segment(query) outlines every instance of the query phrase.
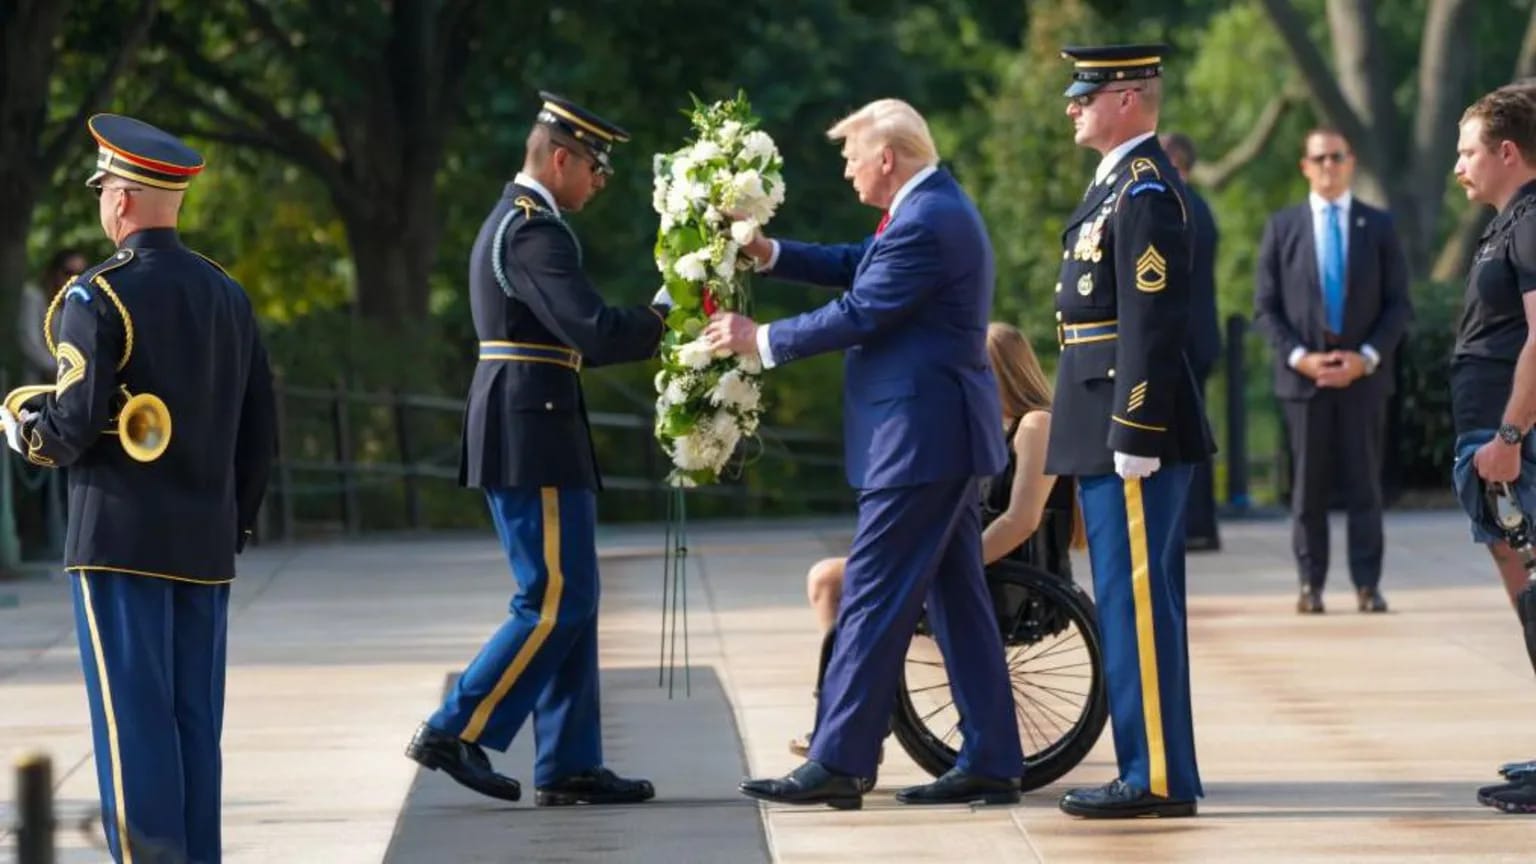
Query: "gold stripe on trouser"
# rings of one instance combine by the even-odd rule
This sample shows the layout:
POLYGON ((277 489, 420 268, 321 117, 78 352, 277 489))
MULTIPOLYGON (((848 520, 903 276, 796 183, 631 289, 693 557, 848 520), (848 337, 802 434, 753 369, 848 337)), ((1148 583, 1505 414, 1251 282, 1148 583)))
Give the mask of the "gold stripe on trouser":
POLYGON ((133 856, 127 824, 119 742, 111 689, 87 574, 78 573, 86 618, 90 634, 108 733, 109 753, 114 792, 118 841, 124 864, 132 864, 133 856))
POLYGON ((538 622, 492 690, 478 705, 460 738, 469 742, 477 741, 494 711, 536 654, 555 625, 563 588, 563 575, 560 556, 560 526, 558 488, 544 486, 541 490, 543 523, 544 559, 547 576, 543 601, 538 622))
POLYGON ((1161 705, 1148 544, 1141 479, 1133 478, 1124 480, 1124 488, 1131 562, 1131 571, 1144 724, 1148 748, 1150 793, 1163 797, 1168 797, 1167 763, 1161 716, 1161 705))

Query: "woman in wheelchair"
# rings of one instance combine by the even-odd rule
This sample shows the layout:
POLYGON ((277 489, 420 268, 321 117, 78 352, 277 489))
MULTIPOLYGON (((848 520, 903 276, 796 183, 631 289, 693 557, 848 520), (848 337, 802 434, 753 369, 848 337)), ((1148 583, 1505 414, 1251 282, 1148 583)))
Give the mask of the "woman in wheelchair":
MULTIPOLYGON (((1052 388, 1027 339, 1014 326, 996 322, 989 324, 986 343, 989 359, 998 383, 1002 413, 1000 420, 1009 443, 1009 459, 1003 472, 982 482, 983 552, 990 584, 994 565, 1005 559, 1021 561, 1071 582, 1069 548, 1073 541, 1075 506, 1071 478, 1060 481, 1043 471, 1051 419, 1052 388)), ((833 629, 842 593, 845 558, 829 558, 816 562, 807 575, 807 594, 823 638, 817 684, 818 691, 833 645, 833 629)), ((807 756, 811 735, 791 739, 789 750, 799 756, 807 756)), ((995 602, 1001 602, 996 584, 992 585, 995 602)))

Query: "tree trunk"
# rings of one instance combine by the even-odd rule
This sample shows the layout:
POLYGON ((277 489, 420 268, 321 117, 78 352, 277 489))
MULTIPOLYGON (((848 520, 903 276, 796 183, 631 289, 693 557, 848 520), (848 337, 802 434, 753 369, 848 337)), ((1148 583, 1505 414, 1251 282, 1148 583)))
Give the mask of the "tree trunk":
POLYGON ((419 219, 413 219, 411 224, 387 214, 371 215, 342 210, 341 214, 355 268, 357 313, 365 319, 389 325, 421 321, 428 315, 429 286, 428 279, 435 259, 437 244, 433 232, 423 231, 419 219))
MULTIPOLYGON (((62 0, 21 0, 0 14, 0 201, 5 202, 0 208, 0 328, 14 323, 21 288, 28 274, 26 247, 38 185, 52 168, 43 163, 49 88, 55 57, 55 47, 69 3, 62 0)), ((0 356, 9 367, 18 355, 14 337, 0 339, 0 356)), ((12 334, 15 328, 1 332, 12 334)))
POLYGON ((225 100, 177 87, 182 99, 200 111, 204 124, 188 134, 271 152, 311 172, 325 187, 346 229, 354 267, 356 310, 365 320, 400 328, 425 319, 429 311, 429 278, 437 251, 439 230, 436 183, 448 131, 456 119, 465 71, 482 4, 479 0, 402 0, 385 8, 367 40, 353 40, 331 65, 313 67, 297 56, 290 28, 318 27, 327 21, 324 7, 309 7, 310 19, 284 22, 275 19, 262 3, 246 3, 244 19, 224 22, 232 29, 250 28, 250 40, 271 53, 261 63, 286 70, 301 90, 318 96, 333 134, 315 134, 310 117, 297 118, 285 100, 262 90, 269 82, 229 62, 247 51, 221 58, 204 54, 194 15, 163 27, 165 43, 205 88, 224 91, 225 100))

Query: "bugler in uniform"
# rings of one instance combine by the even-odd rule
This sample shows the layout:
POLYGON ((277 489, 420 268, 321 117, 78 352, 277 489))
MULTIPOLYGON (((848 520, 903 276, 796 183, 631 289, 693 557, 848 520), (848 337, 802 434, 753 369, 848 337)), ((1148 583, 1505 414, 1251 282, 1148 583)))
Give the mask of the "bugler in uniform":
POLYGON ((64 566, 71 576, 79 642, 89 700, 104 827, 115 860, 220 861, 220 737, 224 699, 227 606, 235 559, 253 528, 275 448, 272 380, 250 303, 241 286, 219 266, 182 245, 175 226, 180 194, 204 165, 201 157, 173 136, 129 117, 97 114, 88 125, 99 146, 98 169, 88 182, 101 196, 102 224, 119 251, 61 288, 41 325, 57 363, 57 382, 43 394, 14 391, 2 414, 10 445, 36 465, 68 468, 68 521, 64 566))
POLYGON ((599 590, 595 540, 595 494, 600 485, 579 375, 582 368, 653 357, 663 332, 664 308, 607 306, 582 270, 582 248, 560 209, 578 209, 606 182, 612 145, 629 139, 622 129, 560 97, 541 92, 543 104, 530 137, 525 165, 485 220, 471 253, 468 288, 480 350, 464 416, 460 481, 466 486, 483 488, 516 581, 510 616, 460 677, 442 707, 419 729, 407 749, 409 757, 481 793, 511 801, 521 796, 519 783, 494 771, 483 747, 504 751, 531 713, 537 738, 536 804, 643 802, 654 795, 650 782, 620 778, 603 766, 599 709, 596 616, 599 590))
POLYGON ((1120 777, 1106 787, 1071 791, 1061 802, 1067 812, 1085 816, 1190 815, 1200 793, 1190 716, 1184 592, 1183 515, 1192 463, 1206 458, 1211 448, 1200 400, 1184 354, 1189 298, 1191 236, 1181 183, 1155 137, 1155 99, 1142 96, 1160 74, 1163 45, 1063 49, 1075 63, 1069 112, 1079 124, 1078 142, 1106 153, 1097 177, 1066 224, 1060 279, 1055 288, 1057 329, 1061 349, 1046 472, 1077 477, 1089 542, 1120 777), (1115 94, 1137 90, 1141 104, 1115 94))

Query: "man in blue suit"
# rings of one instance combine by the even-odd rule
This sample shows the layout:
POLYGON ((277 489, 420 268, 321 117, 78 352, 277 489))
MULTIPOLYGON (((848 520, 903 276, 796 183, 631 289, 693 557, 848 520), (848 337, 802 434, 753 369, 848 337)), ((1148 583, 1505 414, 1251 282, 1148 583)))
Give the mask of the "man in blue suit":
POLYGON ((845 350, 844 426, 847 479, 858 492, 858 524, 848 560, 835 644, 818 700, 817 720, 808 761, 785 777, 743 781, 742 793, 764 800, 857 809, 887 731, 906 649, 925 606, 945 658, 965 738, 955 768, 933 783, 903 789, 896 798, 906 804, 1016 803, 1023 761, 1001 641, 983 576, 978 478, 1000 471, 1006 461, 997 388, 984 348, 994 280, 993 253, 979 212, 951 175, 942 169, 925 121, 909 104, 887 98, 871 103, 833 126, 828 138, 842 140, 847 176, 863 203, 886 211, 875 234, 858 243, 826 246, 758 237, 745 248, 775 277, 846 289, 837 299, 814 311, 761 326, 741 315, 722 315, 705 329, 713 346, 760 357, 765 369, 829 351, 845 350))

